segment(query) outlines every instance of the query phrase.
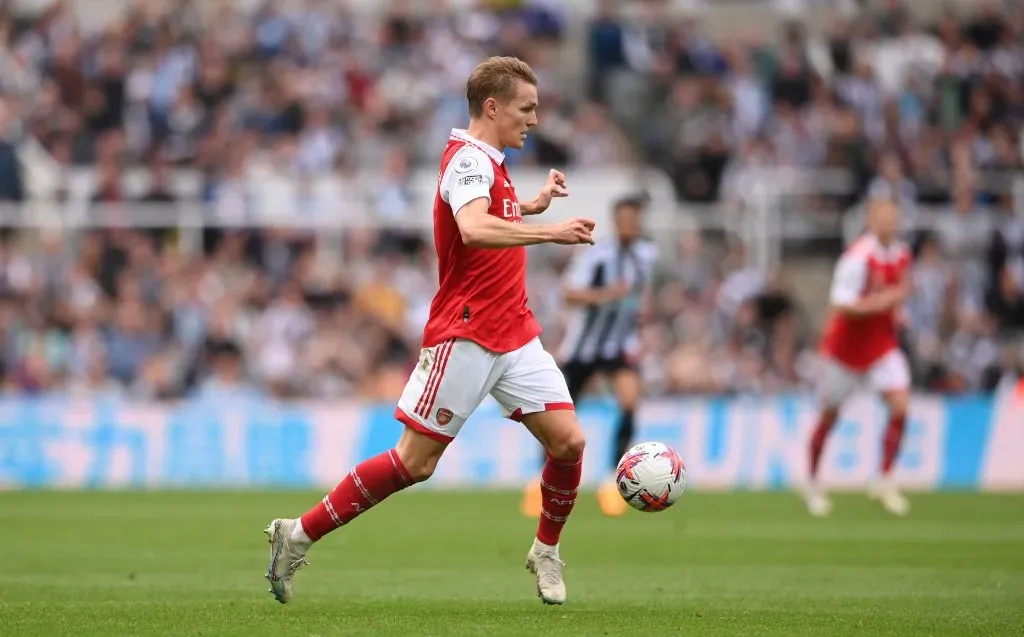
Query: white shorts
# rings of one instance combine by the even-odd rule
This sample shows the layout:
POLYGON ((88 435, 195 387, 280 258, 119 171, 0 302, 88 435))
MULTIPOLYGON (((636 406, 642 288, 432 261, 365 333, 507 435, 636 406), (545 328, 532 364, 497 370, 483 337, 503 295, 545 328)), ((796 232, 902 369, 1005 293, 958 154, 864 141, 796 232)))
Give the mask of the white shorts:
POLYGON ((907 391, 911 381, 908 361, 902 351, 895 349, 887 353, 864 372, 854 371, 834 359, 826 358, 823 362, 823 368, 819 386, 819 396, 826 407, 838 407, 854 395, 862 385, 875 392, 907 391))
POLYGON ((470 340, 451 339, 433 347, 422 349, 417 367, 412 373, 399 402, 394 416, 405 425, 437 440, 450 441, 455 437, 468 418, 489 394, 500 404, 504 417, 519 421, 525 414, 574 408, 564 377, 553 358, 543 347, 537 337, 517 350, 501 354, 490 351, 470 340))

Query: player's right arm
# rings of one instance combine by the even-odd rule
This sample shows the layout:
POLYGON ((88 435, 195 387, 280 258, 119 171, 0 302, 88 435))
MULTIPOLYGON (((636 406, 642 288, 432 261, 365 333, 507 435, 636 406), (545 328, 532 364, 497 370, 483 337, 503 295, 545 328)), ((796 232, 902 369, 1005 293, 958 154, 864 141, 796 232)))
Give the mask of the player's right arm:
POLYGON ((837 264, 830 293, 830 303, 839 313, 853 317, 864 317, 891 311, 903 301, 906 295, 903 286, 893 286, 862 297, 862 293, 866 286, 868 274, 868 261, 856 252, 844 254, 837 264))
POLYGON ((570 307, 597 305, 601 305, 616 302, 621 300, 629 294, 630 290, 629 286, 623 283, 620 283, 608 288, 586 288, 580 289, 566 288, 564 291, 564 297, 566 305, 570 307))
POLYGON ((563 294, 566 305, 570 307, 601 305, 618 301, 624 298, 630 291, 630 287, 621 281, 614 285, 607 287, 592 287, 593 274, 600 258, 599 252, 589 250, 577 254, 568 267, 563 284, 563 294))
POLYGON ((593 244, 592 232, 595 224, 592 220, 576 218, 555 224, 536 224, 511 223, 489 214, 490 191, 494 181, 493 168, 489 159, 481 150, 467 145, 461 149, 452 157, 439 183, 440 194, 452 209, 464 244, 475 248, 505 248, 547 243, 570 245, 584 243, 593 244))
POLYGON ((463 242, 467 247, 482 248, 504 248, 533 245, 543 243, 555 243, 564 245, 593 244, 592 232, 595 225, 593 221, 581 218, 576 218, 555 224, 535 224, 512 223, 496 218, 488 213, 490 198, 476 198, 455 211, 457 222, 463 242))

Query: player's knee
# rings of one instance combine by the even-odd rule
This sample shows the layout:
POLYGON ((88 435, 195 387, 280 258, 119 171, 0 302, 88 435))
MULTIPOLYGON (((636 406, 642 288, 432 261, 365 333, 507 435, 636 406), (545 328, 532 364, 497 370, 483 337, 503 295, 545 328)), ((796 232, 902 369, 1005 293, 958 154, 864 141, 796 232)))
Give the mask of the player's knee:
POLYGON ((415 482, 422 482, 428 479, 433 475, 441 456, 441 452, 434 452, 428 449, 414 449, 406 449, 404 454, 399 448, 399 456, 409 475, 415 482))
POLYGON ((421 482, 430 478, 434 472, 438 463, 446 448, 447 444, 410 429, 406 429, 396 445, 396 451, 407 472, 415 482, 421 482))
POLYGON ((582 457, 586 444, 585 437, 582 431, 578 427, 550 441, 547 449, 548 455, 559 460, 576 460, 582 457))
POLYGON ((619 401, 620 409, 625 412, 634 412, 637 408, 639 401, 639 396, 635 395, 628 395, 624 396, 620 396, 619 401))
POLYGON ((838 419, 840 411, 838 407, 829 405, 822 409, 818 425, 830 428, 834 426, 838 419))
POLYGON ((406 463, 406 468, 409 474, 415 482, 422 482, 427 480, 433 475, 439 460, 440 456, 425 456, 414 458, 406 463))
POLYGON ((618 373, 615 378, 614 385, 617 400, 622 410, 627 411, 633 411, 637 408, 642 392, 642 386, 639 375, 634 370, 625 370, 618 373))

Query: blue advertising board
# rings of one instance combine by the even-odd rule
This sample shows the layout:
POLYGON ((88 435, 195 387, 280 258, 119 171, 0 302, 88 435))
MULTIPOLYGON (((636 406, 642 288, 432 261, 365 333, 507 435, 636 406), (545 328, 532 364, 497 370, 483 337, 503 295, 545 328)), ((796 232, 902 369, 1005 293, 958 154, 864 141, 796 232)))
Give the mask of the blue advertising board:
MULTIPOLYGON (((0 488, 307 488, 333 486, 353 463, 391 447, 401 431, 390 405, 370 405, 354 401, 283 403, 248 398, 188 401, 174 404, 131 403, 113 399, 49 398, 0 400, 0 488)), ((705 490, 776 490, 798 486, 806 477, 807 439, 816 415, 814 399, 803 395, 753 398, 698 398, 649 401, 638 413, 638 440, 660 440, 677 449, 687 463, 690 488, 705 490)), ((896 479, 909 489, 929 489, 1024 490, 1024 402, 1010 398, 917 396, 914 401, 896 479)), ((501 417, 496 405, 487 403, 477 411, 443 458, 433 479, 422 488, 518 487, 537 475, 540 459, 538 445, 520 425, 501 417)), ((866 396, 848 404, 823 460, 823 479, 837 489, 861 489, 876 473, 886 415, 878 402, 866 396)), ((608 475, 611 438, 617 415, 614 404, 598 399, 579 405, 579 415, 589 439, 583 480, 592 485, 608 475)))

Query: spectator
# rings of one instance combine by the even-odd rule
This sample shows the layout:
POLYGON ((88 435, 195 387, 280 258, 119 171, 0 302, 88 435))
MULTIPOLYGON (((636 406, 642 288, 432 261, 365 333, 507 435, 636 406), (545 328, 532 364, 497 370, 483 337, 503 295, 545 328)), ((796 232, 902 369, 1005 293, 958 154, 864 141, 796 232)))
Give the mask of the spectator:
POLYGON ((24 191, 21 165, 13 142, 12 119, 6 101, 0 99, 0 202, 21 202, 24 198, 24 191))
POLYGON ((898 203, 901 209, 905 226, 909 229, 916 228, 918 224, 916 207, 917 191, 912 181, 905 176, 900 156, 894 151, 886 151, 880 158, 878 174, 869 186, 868 194, 869 198, 888 198, 898 203))

